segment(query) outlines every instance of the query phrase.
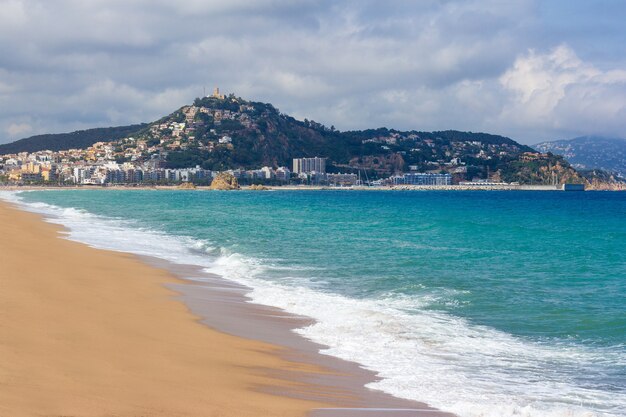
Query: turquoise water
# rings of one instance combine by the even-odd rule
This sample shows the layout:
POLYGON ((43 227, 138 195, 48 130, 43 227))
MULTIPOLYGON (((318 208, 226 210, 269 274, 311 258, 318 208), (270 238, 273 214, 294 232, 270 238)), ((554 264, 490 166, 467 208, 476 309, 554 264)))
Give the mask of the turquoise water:
POLYGON ((327 353, 354 360, 380 372, 384 379, 373 386, 400 396, 421 400, 466 415, 626 415, 626 227, 626 193, 500 192, 408 192, 312 191, 234 192, 75 190, 21 193, 20 198, 34 209, 46 211, 72 230, 73 238, 104 247, 165 257, 185 263, 195 263, 251 286, 255 301, 314 316, 319 324, 300 331, 306 336, 331 346, 327 353))

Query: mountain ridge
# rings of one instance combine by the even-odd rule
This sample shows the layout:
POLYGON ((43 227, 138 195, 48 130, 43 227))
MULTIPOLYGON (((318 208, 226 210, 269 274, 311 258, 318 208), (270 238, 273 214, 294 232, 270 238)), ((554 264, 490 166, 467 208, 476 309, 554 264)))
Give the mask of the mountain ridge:
POLYGON ((626 139, 596 135, 588 135, 569 139, 549 141, 545 141, 532 146, 543 152, 550 152, 564 157, 576 168, 582 170, 596 170, 598 169, 614 173, 626 178, 626 139))
POLYGON ((0 144, 0 154, 6 154, 24 152, 34 152, 44 150, 49 150, 54 151, 65 150, 74 148, 78 149, 90 146, 99 141, 106 139, 114 140, 129 136, 148 126, 147 123, 110 127, 103 127, 80 130, 66 133, 35 135, 4 144, 0 144))

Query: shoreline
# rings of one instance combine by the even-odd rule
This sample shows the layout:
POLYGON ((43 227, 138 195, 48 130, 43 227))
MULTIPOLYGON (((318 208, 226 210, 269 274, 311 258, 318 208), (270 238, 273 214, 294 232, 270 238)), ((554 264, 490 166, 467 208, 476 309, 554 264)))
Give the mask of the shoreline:
POLYGON ((359 364, 320 353, 326 346, 307 340, 292 330, 314 323, 312 318, 292 314, 278 308, 254 303, 246 294, 252 289, 214 274, 202 271, 201 266, 176 264, 157 258, 142 256, 144 262, 169 271, 187 282, 169 285, 194 314, 200 317, 203 324, 231 335, 258 340, 281 347, 280 356, 288 361, 309 363, 325 371, 317 373, 296 373, 295 380, 299 383, 310 384, 315 387, 321 387, 322 391, 299 392, 291 387, 281 390, 279 394, 314 400, 322 400, 330 394, 337 406, 312 410, 309 415, 313 417, 336 417, 369 416, 372 410, 387 417, 401 417, 405 416, 424 417, 430 416, 455 417, 451 414, 432 408, 424 403, 398 398, 381 391, 369 389, 365 385, 380 379, 374 371, 367 370, 359 364))
MULTIPOLYGON (((267 191, 367 191, 388 192, 393 191, 397 192, 408 191, 524 191, 563 192, 562 188, 557 185, 506 185, 457 185, 441 186, 419 185, 375 186, 370 187, 362 186, 339 187, 325 186, 293 186, 289 185, 279 186, 266 185, 264 189, 255 189, 248 185, 242 187, 238 190, 229 191, 254 191, 258 192, 267 191)), ((223 191, 212 189, 208 186, 194 186, 194 188, 182 188, 178 185, 145 185, 123 185, 101 186, 83 185, 63 186, 43 185, 39 186, 31 185, 0 185, 0 191, 27 191, 58 190, 139 190, 170 191, 223 191)), ((566 191, 569 193, 590 192, 617 192, 626 191, 626 189, 586 189, 582 191, 566 191)))
POLYGON ((0 215, 5 231, 0 259, 9 276, 2 288, 2 327, 13 315, 19 324, 0 334, 0 358, 13 358, 10 362, 0 359, 0 411, 6 409, 13 416, 30 416, 53 413, 86 416, 114 413, 125 416, 159 404, 158 409, 149 408, 151 415, 187 415, 188 410, 195 410, 191 415, 213 415, 208 410, 227 410, 238 415, 309 415, 317 417, 371 416, 372 409, 387 416, 451 416, 420 403, 397 399, 381 392, 367 389, 364 384, 375 380, 375 375, 355 364, 320 354, 318 346, 290 331, 306 320, 269 307, 248 303, 244 287, 217 276, 209 276, 192 266, 174 265, 162 260, 100 250, 61 238, 61 228, 44 222, 38 215, 21 210, 5 202, 0 202, 0 215), (144 352, 154 350, 155 339, 165 351, 154 352, 150 369, 137 369, 138 374, 121 374, 120 379, 110 379, 110 373, 122 371, 110 365, 133 366, 135 360, 146 361, 144 352), (52 311, 65 318, 52 326, 37 321, 21 326, 18 317, 26 314, 15 307, 25 304, 34 307, 33 317, 45 321, 41 310, 52 311), (197 343, 186 347, 192 357, 201 359, 202 367, 187 362, 177 343, 163 337, 170 332, 181 332, 183 327, 187 337, 197 343), (97 304, 96 323, 104 318, 110 328, 98 329, 89 319, 90 299, 96 297, 95 291, 104 291, 114 306, 97 304), (123 345, 132 344, 134 349, 113 352, 116 356, 90 356, 89 351, 102 349, 95 341, 110 338, 123 345), (177 392, 180 397, 170 396, 170 384, 162 385, 158 383, 178 376, 178 384, 195 393, 211 391, 209 398, 188 398, 192 394, 177 392), (124 331, 120 340, 111 329, 122 326, 129 315, 141 330, 139 338, 124 331), (42 340, 33 333, 38 327, 46 335, 53 331, 69 338, 42 340), (161 363, 176 364, 179 374, 170 375, 158 372, 161 363), (218 379, 236 380, 226 388, 215 386, 214 368, 220 370, 218 379), (42 399, 29 406, 19 399, 39 394, 42 399), (212 284, 187 281, 201 272, 212 284), (207 356, 206 346, 216 346, 216 339, 221 347, 207 356), (67 300, 61 289, 77 296, 79 300, 67 300), (41 257, 46 261, 45 277, 41 277, 41 257), (72 321, 73 317, 81 317, 79 330, 72 321), (232 350, 245 352, 233 361, 232 350), (21 293, 20 303, 13 299, 13 292, 21 293), (34 277, 32 282, 21 282, 20 277, 34 277), (66 367, 70 359, 80 360, 73 366, 66 367), (31 298, 46 301, 35 306, 31 298), (63 298, 65 303, 56 306, 57 297, 63 298), (119 301, 126 301, 122 309, 126 314, 120 312, 119 301), (122 353, 128 357, 126 362, 117 357, 122 353), (141 384, 144 376, 149 382, 147 387, 141 384), (153 331, 146 340, 145 328, 153 331), (39 363, 45 372, 32 368, 39 363), (77 380, 64 381, 69 374, 77 380), (87 388, 96 385, 98 393, 87 388), (148 407, 141 401, 149 397, 148 407), (162 319, 172 327, 162 326, 162 319), (124 287, 123 296, 116 295, 124 287))

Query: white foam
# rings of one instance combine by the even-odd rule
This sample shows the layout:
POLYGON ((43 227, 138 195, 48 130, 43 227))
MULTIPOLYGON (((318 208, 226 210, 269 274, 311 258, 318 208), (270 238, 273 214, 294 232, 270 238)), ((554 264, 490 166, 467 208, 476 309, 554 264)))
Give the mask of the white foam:
POLYGON ((96 215, 80 209, 72 208, 64 208, 39 202, 28 203, 19 198, 19 193, 13 192, 0 192, 0 198, 18 204, 26 210, 42 214, 48 222, 63 225, 68 230, 64 233, 68 239, 78 241, 96 248, 156 257, 180 264, 192 264, 206 267, 212 265, 213 259, 205 255, 216 250, 209 242, 183 237, 169 235, 165 233, 148 229, 139 224, 132 221, 120 219, 114 219, 96 215))
POLYGON ((462 416, 588 416, 618 415, 619 409, 624 407, 624 400, 599 391, 586 390, 563 379, 559 371, 565 365, 580 363, 589 365, 617 359, 606 357, 606 352, 600 354, 573 348, 552 348, 523 341, 489 328, 469 324, 464 320, 445 314, 426 311, 406 313, 406 301, 397 305, 396 299, 378 300, 356 300, 337 295, 320 293, 305 287, 296 288, 269 283, 257 284, 254 279, 237 277, 238 281, 254 288, 251 295, 254 302, 276 306, 294 313, 314 318, 317 323, 297 331, 307 338, 328 346, 324 353, 360 363, 369 369, 379 372, 382 380, 369 386, 403 398, 418 400, 462 416), (616 413, 611 414, 608 408, 613 408, 616 413))
POLYGON ((46 215, 51 222, 62 224, 69 229, 67 237, 95 247, 158 257, 177 263, 203 266, 207 270, 251 287, 251 297, 254 302, 282 308, 289 312, 314 318, 316 323, 296 331, 309 339, 328 346, 323 353, 354 361, 379 373, 382 379, 369 386, 400 397, 421 401, 463 417, 539 416, 560 417, 626 416, 626 400, 615 393, 581 386, 576 377, 599 366, 625 366, 626 360, 621 351, 585 349, 579 346, 552 346, 530 342, 487 327, 477 326, 457 317, 427 310, 429 299, 392 296, 377 300, 358 300, 317 290, 293 270, 294 276, 279 283, 266 280, 267 272, 273 268, 285 268, 266 261, 243 256, 207 242, 146 229, 131 221, 105 218, 72 208, 65 209, 42 203, 24 203, 16 193, 0 193, 0 197, 21 204, 26 208, 46 215))

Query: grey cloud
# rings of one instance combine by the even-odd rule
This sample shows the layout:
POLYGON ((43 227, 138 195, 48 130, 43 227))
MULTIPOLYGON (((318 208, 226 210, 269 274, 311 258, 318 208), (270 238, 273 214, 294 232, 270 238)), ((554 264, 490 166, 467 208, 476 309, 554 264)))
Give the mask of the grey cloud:
MULTIPOLYGON (((562 102, 550 109, 560 119, 560 126, 546 124, 540 117, 519 119, 526 109, 523 102, 515 101, 516 93, 499 81, 530 48, 537 47, 538 4, 534 1, 460 0, 389 1, 383 3, 374 0, 314 1, 265 0, 252 2, 240 0, 226 2, 190 0, 183 3, 160 0, 109 0, 75 1, 9 0, 0 2, 0 141, 16 139, 21 135, 154 120, 186 103, 216 85, 250 99, 272 102, 283 111, 344 129, 364 128, 383 125, 405 129, 446 129, 481 130, 511 135, 531 143, 537 135, 564 134, 564 124, 572 123, 576 132, 584 128, 575 123, 581 110, 573 100, 562 102)), ((608 95, 609 86, 587 83, 584 91, 576 93, 578 86, 569 85, 570 97, 596 94, 609 99, 613 111, 623 104, 617 94, 608 95)), ((613 131, 625 126, 612 118, 613 131)), ((557 39, 548 46, 544 51, 561 43, 557 39)), ((597 120, 607 119, 595 113, 597 120)))

